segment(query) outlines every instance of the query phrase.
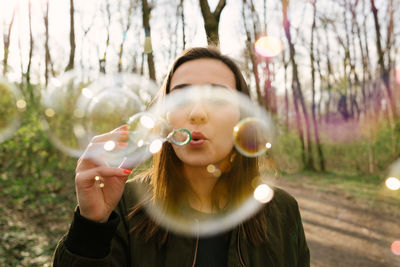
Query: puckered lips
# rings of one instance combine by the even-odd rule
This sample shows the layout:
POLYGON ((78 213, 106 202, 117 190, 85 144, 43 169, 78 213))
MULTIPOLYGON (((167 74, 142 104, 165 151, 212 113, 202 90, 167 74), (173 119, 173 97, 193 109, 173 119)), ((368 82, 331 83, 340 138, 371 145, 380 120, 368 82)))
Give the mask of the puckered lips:
POLYGON ((204 144, 207 139, 202 133, 197 131, 193 131, 191 140, 189 144, 193 147, 200 147, 204 144))

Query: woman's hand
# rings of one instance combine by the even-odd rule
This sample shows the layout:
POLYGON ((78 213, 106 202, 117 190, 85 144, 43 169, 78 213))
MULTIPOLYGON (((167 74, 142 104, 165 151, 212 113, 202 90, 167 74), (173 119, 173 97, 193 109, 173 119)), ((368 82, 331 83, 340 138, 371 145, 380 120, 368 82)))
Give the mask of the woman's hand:
POLYGON ((129 138, 129 133, 126 124, 110 132, 92 138, 91 142, 86 149, 83 155, 79 158, 76 169, 75 184, 78 204, 80 208, 80 215, 88 219, 98 222, 106 222, 110 215, 117 205, 122 195, 126 181, 132 170, 121 168, 111 167, 96 153, 96 149, 105 144, 105 142, 112 140, 116 145, 116 149, 122 149, 126 145, 125 141, 129 138))

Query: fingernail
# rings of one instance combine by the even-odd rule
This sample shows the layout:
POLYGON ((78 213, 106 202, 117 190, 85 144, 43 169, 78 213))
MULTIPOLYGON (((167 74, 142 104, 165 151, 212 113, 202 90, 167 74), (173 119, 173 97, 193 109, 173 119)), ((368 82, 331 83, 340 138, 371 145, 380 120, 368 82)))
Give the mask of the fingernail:
POLYGON ((128 129, 128 125, 122 125, 122 126, 118 128, 120 129, 127 130, 128 129))
POLYGON ((118 142, 118 145, 121 146, 126 146, 129 144, 126 142, 118 142))
POLYGON ((126 174, 130 174, 131 172, 131 170, 127 169, 123 169, 123 172, 126 174))
POLYGON ((129 135, 129 131, 121 131, 120 134, 122 136, 128 136, 129 135))

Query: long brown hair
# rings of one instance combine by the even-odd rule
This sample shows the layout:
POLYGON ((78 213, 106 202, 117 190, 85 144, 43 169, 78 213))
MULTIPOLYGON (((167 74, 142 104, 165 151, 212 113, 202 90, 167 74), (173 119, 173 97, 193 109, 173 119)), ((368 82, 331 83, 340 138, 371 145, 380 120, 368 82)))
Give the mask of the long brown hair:
MULTIPOLYGON (((165 142, 160 152, 153 157, 152 167, 138 176, 143 177, 147 177, 147 183, 150 185, 153 203, 163 203, 163 207, 173 213, 177 203, 180 203, 190 188, 187 181, 182 174, 182 162, 176 155, 170 143, 165 142)), ((241 203, 245 197, 248 197, 252 190, 250 181, 259 175, 258 162, 257 158, 252 158, 244 157, 233 148, 228 164, 229 168, 220 176, 212 192, 212 202, 217 208, 222 198, 228 198, 227 193, 227 189, 229 189, 229 196, 236 196, 232 199, 230 198, 227 205, 236 205, 241 203)), ((170 92, 170 83, 173 75, 179 66, 188 61, 203 58, 209 58, 219 60, 229 67, 235 76, 237 90, 249 96, 249 89, 239 68, 235 62, 228 57, 223 55, 215 48, 210 47, 206 48, 200 47, 185 50, 181 56, 176 59, 164 81, 163 85, 160 90, 158 97, 164 96, 170 92)), ((259 213, 243 223, 241 228, 244 229, 245 236, 249 239, 251 243, 256 244, 263 242, 267 239, 266 219, 263 211, 259 213)), ((168 233, 167 230, 162 229, 159 225, 148 217, 143 218, 131 228, 132 231, 142 236, 147 240, 157 236, 161 246, 166 241, 168 233)), ((139 203, 133 209, 129 216, 133 217, 142 209, 143 203, 139 203)))

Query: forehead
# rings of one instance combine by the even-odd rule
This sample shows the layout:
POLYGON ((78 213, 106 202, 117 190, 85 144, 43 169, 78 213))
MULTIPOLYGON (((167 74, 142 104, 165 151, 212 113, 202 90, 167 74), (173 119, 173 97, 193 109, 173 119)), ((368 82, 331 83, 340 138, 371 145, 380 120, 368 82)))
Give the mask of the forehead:
POLYGON ((214 84, 236 89, 236 83, 234 74, 230 68, 224 63, 219 60, 215 59, 207 58, 203 58, 199 59, 191 60, 184 63, 177 68, 172 77, 170 85, 171 90, 176 86, 186 84, 191 85, 214 84))

